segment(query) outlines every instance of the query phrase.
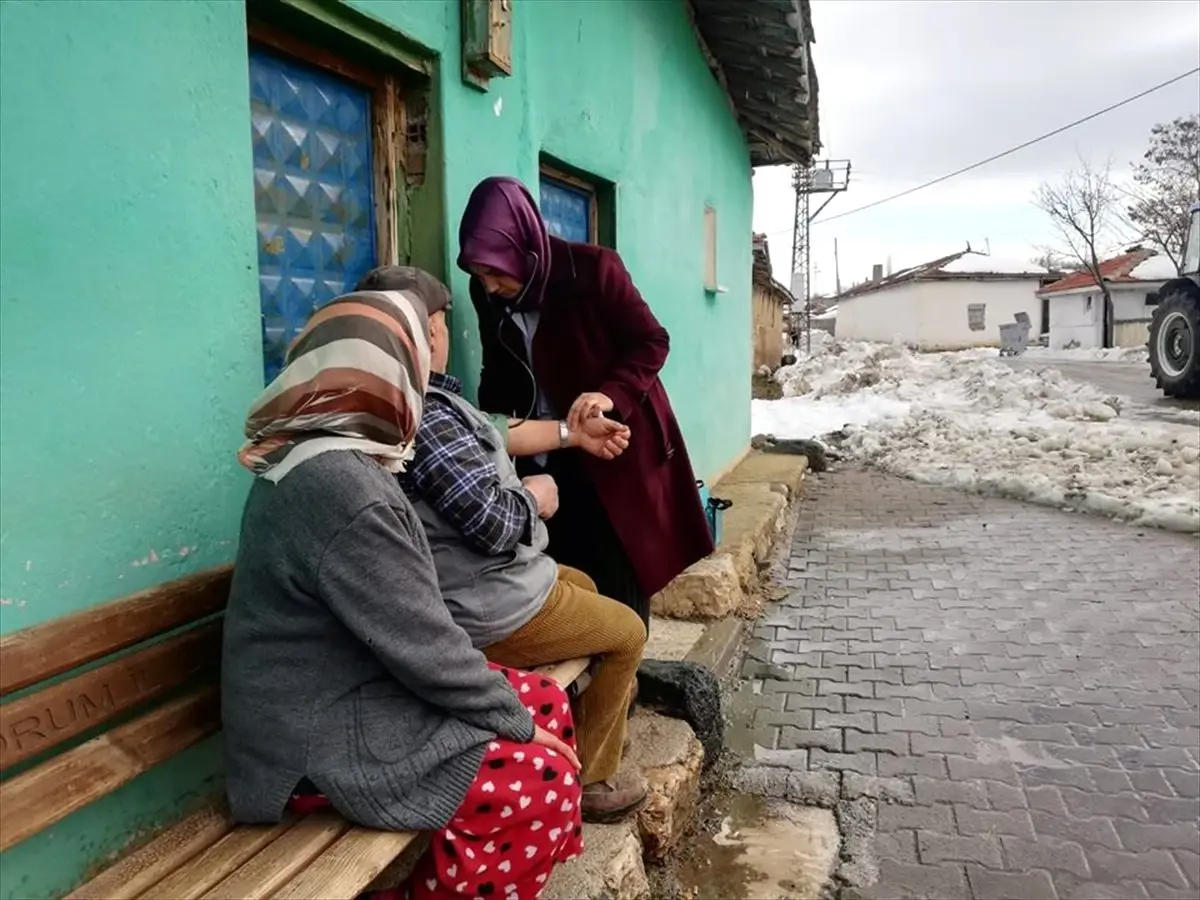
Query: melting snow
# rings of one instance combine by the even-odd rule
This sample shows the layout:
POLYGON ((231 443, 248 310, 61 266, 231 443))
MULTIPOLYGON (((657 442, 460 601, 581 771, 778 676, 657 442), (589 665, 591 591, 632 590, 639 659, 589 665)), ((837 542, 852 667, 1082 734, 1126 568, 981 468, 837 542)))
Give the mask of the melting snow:
POLYGON ((1045 275, 1049 271, 1044 267, 1032 262, 992 256, 975 252, 968 252, 941 267, 941 272, 960 274, 1025 274, 1045 275))
POLYGON ((1182 422, 1167 422, 1123 416, 1131 401, 1069 379, 1054 369, 1016 370, 996 360, 994 348, 941 354, 915 354, 902 346, 833 341, 814 343, 813 355, 777 372, 785 399, 753 402, 753 431, 783 438, 825 437, 851 458, 913 479, 1108 516, 1175 531, 1200 532, 1200 413, 1181 410, 1182 422))
POLYGON ((1130 271, 1129 277, 1133 279, 1146 280, 1166 280, 1178 277, 1178 270, 1166 255, 1160 254, 1149 257, 1130 271))

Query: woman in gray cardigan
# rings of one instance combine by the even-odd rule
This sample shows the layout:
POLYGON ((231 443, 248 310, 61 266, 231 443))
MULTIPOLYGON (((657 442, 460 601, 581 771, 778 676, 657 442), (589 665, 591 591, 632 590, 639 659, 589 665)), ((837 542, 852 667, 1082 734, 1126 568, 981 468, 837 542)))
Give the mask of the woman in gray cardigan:
POLYGON ((554 865, 581 850, 578 771, 569 703, 563 689, 546 678, 489 665, 446 609, 421 524, 394 477, 409 456, 430 372, 425 303, 405 292, 358 292, 339 297, 316 313, 292 344, 285 368, 253 404, 239 460, 257 476, 246 503, 225 629, 222 696, 229 800, 236 819, 252 823, 278 822, 286 813, 330 805, 350 820, 378 829, 438 831, 408 888, 413 900, 467 896, 536 897, 554 865))

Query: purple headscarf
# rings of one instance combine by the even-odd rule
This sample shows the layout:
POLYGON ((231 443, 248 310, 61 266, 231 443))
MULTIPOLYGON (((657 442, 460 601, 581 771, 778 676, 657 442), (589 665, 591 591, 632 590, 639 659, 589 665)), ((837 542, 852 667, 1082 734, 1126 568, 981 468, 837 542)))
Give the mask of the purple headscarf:
POLYGON ((550 268, 550 244, 548 231, 530 191, 519 180, 509 177, 494 176, 485 179, 476 186, 469 199, 461 221, 459 235, 460 253, 456 264, 466 272, 472 266, 486 266, 520 281, 525 289, 516 305, 528 308, 540 305, 550 268))

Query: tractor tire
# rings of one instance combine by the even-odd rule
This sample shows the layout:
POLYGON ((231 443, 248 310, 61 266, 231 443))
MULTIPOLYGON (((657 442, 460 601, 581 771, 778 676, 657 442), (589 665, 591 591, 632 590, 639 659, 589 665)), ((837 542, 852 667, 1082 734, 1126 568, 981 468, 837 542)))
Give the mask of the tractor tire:
POLYGON ((1163 296, 1154 311, 1149 330, 1148 348, 1151 373, 1158 387, 1166 396, 1182 399, 1200 398, 1200 298, 1182 290, 1173 290, 1163 296))

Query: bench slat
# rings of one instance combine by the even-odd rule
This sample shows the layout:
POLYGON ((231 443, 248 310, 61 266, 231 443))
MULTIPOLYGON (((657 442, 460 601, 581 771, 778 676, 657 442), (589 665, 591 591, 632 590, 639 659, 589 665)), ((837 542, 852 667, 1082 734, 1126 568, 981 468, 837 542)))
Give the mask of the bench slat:
POLYGON ((215 670, 219 663, 221 647, 221 623, 212 623, 160 643, 0 707, 0 771, 68 741, 80 734, 114 719, 132 707, 165 694, 182 685, 202 671, 215 670))
POLYGON ((145 896, 154 900, 193 900, 200 897, 297 824, 297 820, 293 819, 275 826, 243 826, 235 829, 209 848, 145 892, 145 896))
POLYGON ((208 686, 189 693, 0 784, 0 807, 5 813, 0 819, 0 852, 58 822, 73 812, 110 793, 143 772, 216 732, 219 726, 219 700, 216 686, 208 686))
POLYGON ((167 876, 179 866, 201 853, 228 833, 233 825, 227 816, 217 809, 208 808, 186 818, 140 849, 127 856, 67 896, 66 900, 133 900, 167 876))
POLYGON ((203 895, 208 900, 262 900, 271 896, 318 857, 351 827, 349 823, 334 813, 321 812, 306 817, 237 870, 203 895))
POLYGON ((313 898, 355 898, 418 837, 415 833, 385 832, 356 828, 343 836, 307 868, 272 896, 273 900, 309 900, 313 898))
POLYGON ((228 599, 232 567, 227 565, 173 581, 121 599, 0 637, 0 657, 5 661, 0 673, 0 697, 132 646, 154 636, 181 626, 223 609, 228 599))
POLYGON ((533 671, 553 679, 564 689, 568 687, 578 679, 588 668, 590 664, 590 658, 581 658, 536 667, 533 671))

